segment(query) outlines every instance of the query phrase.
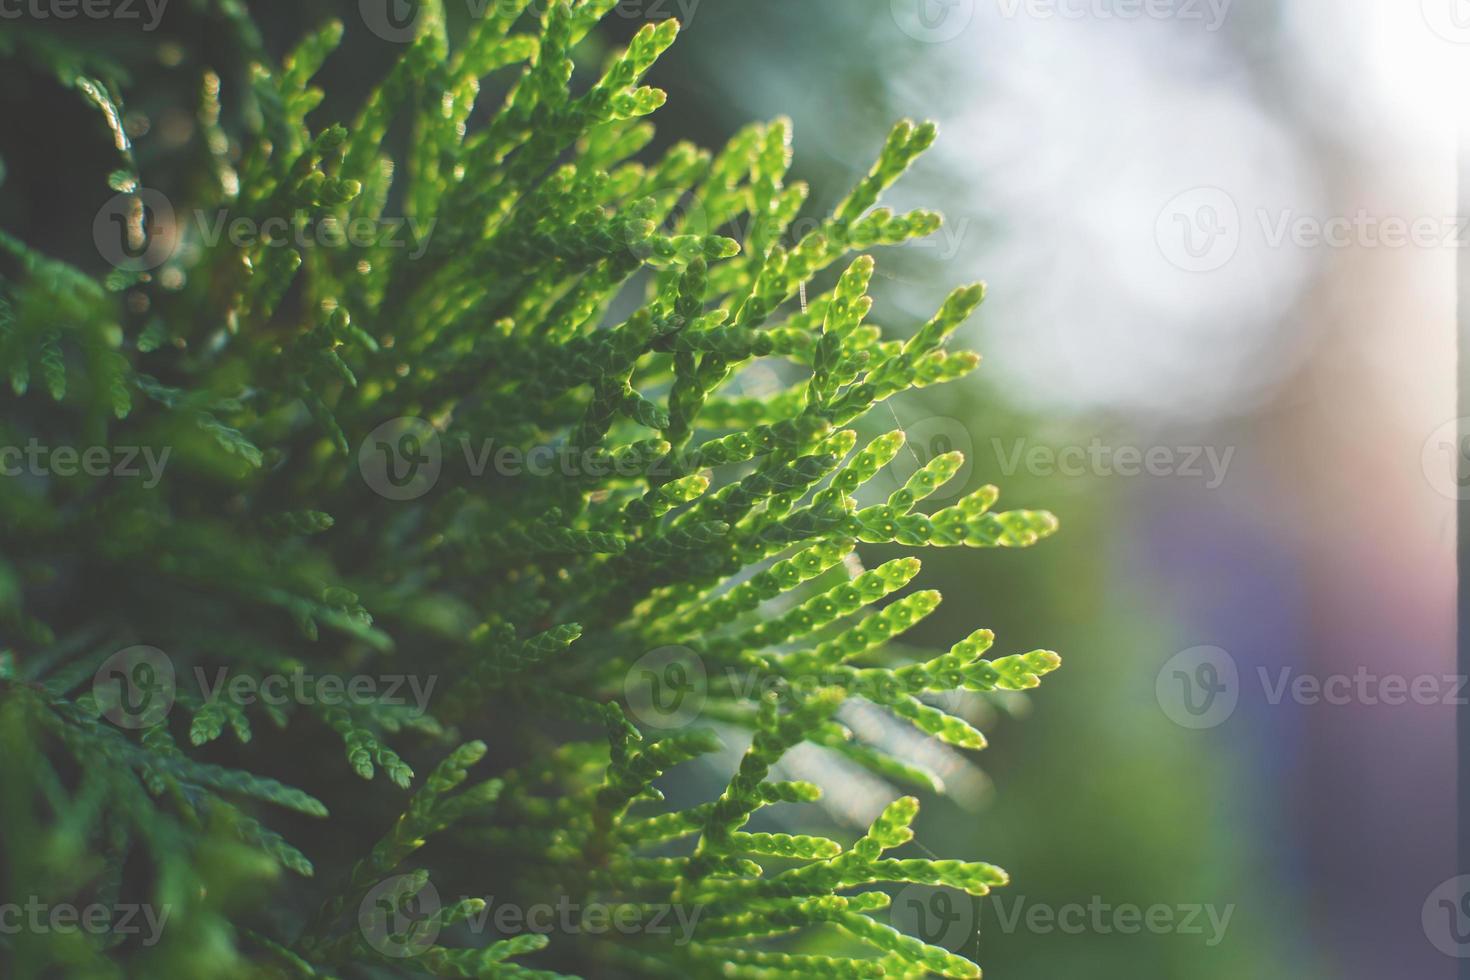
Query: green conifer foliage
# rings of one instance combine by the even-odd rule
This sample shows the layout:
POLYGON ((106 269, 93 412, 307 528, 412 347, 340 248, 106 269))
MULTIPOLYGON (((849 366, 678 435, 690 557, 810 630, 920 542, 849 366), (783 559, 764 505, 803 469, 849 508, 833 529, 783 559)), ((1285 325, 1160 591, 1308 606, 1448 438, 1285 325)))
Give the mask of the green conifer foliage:
MULTIPOLYGON (((652 158, 648 117, 666 98, 641 80, 677 34, 673 20, 646 26, 592 78, 574 70, 573 52, 614 0, 497 3, 451 46, 439 3, 423 0, 411 42, 353 119, 320 120, 313 78, 343 36, 331 23, 232 95, 213 74, 200 84, 191 183, 164 199, 138 170, 122 118, 126 88, 102 66, 19 34, 0 36, 0 53, 49 66, 113 135, 112 199, 122 248, 100 279, 0 232, 3 445, 96 448, 108 474, 8 455, 0 489, 0 813, 5 894, 50 903, 144 903, 171 913, 155 943, 118 930, 48 929, 0 937, 10 977, 554 977, 559 976, 978 977, 972 961, 890 927, 886 887, 918 882, 983 895, 1008 879, 990 864, 887 853, 911 841, 918 800, 900 797, 856 841, 752 829, 763 807, 813 804, 819 788, 778 778, 782 757, 803 742, 926 792, 938 777, 853 733, 840 711, 859 699, 954 747, 983 749, 985 736, 931 695, 1030 689, 1060 661, 1047 650, 985 659, 995 638, 981 629, 940 654, 889 645, 940 603, 937 591, 905 591, 921 570, 915 556, 859 566, 860 546, 1028 547, 1057 527, 1047 512, 997 510, 993 486, 927 514, 919 505, 961 469, 957 453, 936 457, 885 499, 863 489, 905 447, 901 430, 862 440, 849 426, 892 395, 965 376, 980 359, 946 342, 984 298, 981 285, 959 288, 905 341, 868 322, 874 249, 931 234, 939 215, 879 208, 879 197, 936 138, 932 124, 898 123, 871 171, 813 232, 791 237, 807 188, 790 180, 790 123, 751 125, 714 155, 682 142, 652 158), (485 925, 496 906, 559 902, 602 911, 627 929, 485 925), (664 803, 665 774, 733 742, 741 759, 702 802, 664 803), (243 219, 259 236, 207 240, 191 213, 243 219), (740 374, 758 361, 788 386, 772 395, 744 395, 740 374), (160 463, 152 479, 117 472, 127 452, 160 463), (409 677, 423 699, 354 680, 409 677), (509 79, 503 105, 479 98, 483 80, 509 79), (221 122, 225 98, 246 106, 238 128, 221 122), (821 934, 821 956, 788 941, 789 934, 821 934)), ((262 50, 244 11, 223 3, 247 50, 262 50)))

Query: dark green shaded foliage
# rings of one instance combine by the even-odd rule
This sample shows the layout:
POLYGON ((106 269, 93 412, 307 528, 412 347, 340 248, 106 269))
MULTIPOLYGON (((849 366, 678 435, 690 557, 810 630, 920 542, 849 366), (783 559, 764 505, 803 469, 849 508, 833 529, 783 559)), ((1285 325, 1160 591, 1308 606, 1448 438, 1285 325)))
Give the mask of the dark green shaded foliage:
MULTIPOLYGON (((937 789, 937 777, 860 740, 836 718, 847 698, 865 698, 940 740, 978 750, 985 736, 921 695, 1031 688, 1060 662, 1047 651, 983 660, 993 638, 982 629, 942 653, 896 661, 884 645, 936 607, 938 593, 918 590, 876 609, 920 571, 916 558, 853 569, 856 545, 1026 547, 1056 529, 1049 513, 995 510, 991 486, 927 515, 915 508, 960 469, 957 453, 934 458, 885 501, 859 507, 856 494, 903 448, 901 431, 858 444, 850 424, 894 394, 964 376, 979 360, 945 342, 983 299, 980 285, 957 289, 908 341, 868 325, 871 249, 932 233, 939 216, 878 209, 879 196, 935 138, 932 125, 898 124, 873 170, 813 233, 788 240, 807 190, 789 182, 789 124, 752 125, 715 156, 682 143, 640 164, 663 93, 639 81, 676 35, 672 20, 645 27, 591 84, 573 84, 573 50, 613 3, 581 0, 531 12, 502 2, 451 50, 438 5, 422 4, 416 37, 354 120, 322 125, 311 79, 342 36, 337 24, 308 37, 282 64, 256 67, 243 131, 224 131, 219 78, 202 79, 194 147, 209 177, 187 207, 321 228, 373 227, 375 237, 330 246, 182 239, 162 263, 123 261, 102 280, 0 233, 11 272, 0 291, 5 445, 166 446, 171 454, 158 482, 51 473, 0 479, 0 793, 6 893, 80 904, 123 895, 172 910, 160 942, 145 946, 72 930, 6 937, 13 976, 551 976, 555 973, 761 977, 979 975, 972 962, 884 925, 882 882, 940 884, 980 896, 1007 878, 989 864, 883 855, 911 840, 917 801, 899 798, 857 842, 743 829, 761 807, 815 801, 816 786, 770 778, 784 754, 804 742, 838 752, 887 778, 937 789), (669 903, 700 911, 689 943, 655 930, 493 937, 463 927, 486 911, 484 898, 445 901, 411 936, 386 940, 361 925, 361 909, 411 905, 466 868, 493 870, 496 902, 602 902, 641 922, 669 903), (708 729, 653 730, 625 700, 640 658, 668 646, 698 659, 709 675, 703 716, 750 737, 724 792, 692 808, 660 809, 662 775, 721 746, 708 729), (96 679, 117 651, 143 644, 165 652, 178 677, 174 709, 142 726, 116 725, 96 679), (492 439, 495 447, 566 446, 575 465, 539 476, 469 471, 459 457, 492 439), (384 697, 332 703, 328 680, 396 672, 439 682, 426 714, 384 697), (244 679, 301 678, 290 704, 243 703, 225 688, 202 694, 185 679, 219 670, 244 679), (433 445, 443 469, 422 493, 376 484, 364 459, 414 457, 433 445), (728 382, 755 359, 769 359, 793 385, 769 397, 745 397, 728 382), (846 936, 845 955, 790 953, 765 940, 807 928, 846 936), (348 858, 311 824, 324 822, 352 841, 385 805, 402 814, 348 858), (469 125, 483 76, 520 71, 499 111, 469 125), (406 242, 385 218, 391 202, 427 236, 406 242), (413 139, 397 160, 386 149, 393 124, 407 120, 413 139)), ((112 190, 144 193, 122 120, 122 93, 101 67, 16 36, 0 50, 44 64, 100 113, 118 148, 112 190)), ((243 13, 229 7, 251 50, 260 48, 243 13)), ((148 242, 144 210, 134 210, 136 245, 148 242)))

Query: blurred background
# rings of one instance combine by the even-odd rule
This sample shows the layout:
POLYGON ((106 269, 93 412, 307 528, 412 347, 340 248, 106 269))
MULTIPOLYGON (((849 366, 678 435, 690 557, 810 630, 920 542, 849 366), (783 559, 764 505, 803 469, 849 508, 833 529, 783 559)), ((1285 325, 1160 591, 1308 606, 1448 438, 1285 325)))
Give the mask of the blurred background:
POLYGON ((970 804, 926 809, 940 854, 998 862, 1015 882, 978 903, 972 953, 990 977, 1451 978, 1470 947, 1455 877, 1454 624, 1454 504, 1466 487, 1455 448, 1455 328, 1456 152, 1470 42, 1470 10, 1452 0, 1386 4, 1313 0, 871 0, 865 3, 685 2, 686 35, 659 67, 681 135, 714 143, 751 116, 791 115, 795 122, 795 173, 813 183, 813 212, 824 213, 865 169, 895 117, 936 119, 938 146, 896 190, 895 205, 940 208, 947 226, 932 238, 879 256, 879 322, 905 332, 924 320, 949 287, 987 279, 990 298, 958 339, 987 358, 974 379, 895 402, 920 455, 961 447, 974 459, 967 488, 993 481, 1011 505, 1048 507, 1062 516, 1063 533, 1027 554, 927 553, 920 581, 947 596, 921 639, 946 644, 976 621, 995 628, 1002 653, 1049 646, 1066 659, 1019 718, 1001 721, 980 760, 991 787, 970 804), (1169 908, 1130 932, 1128 909, 1169 908))
MULTIPOLYGON (((901 397, 871 431, 902 425, 913 451, 892 464, 895 482, 932 454, 962 448, 972 461, 946 498, 995 482, 1010 506, 1047 508, 1062 516, 1062 533, 1027 553, 928 552, 916 588, 942 588, 947 602, 912 640, 943 648, 980 624, 997 631, 997 654, 1055 648, 1066 663, 1033 697, 948 705, 988 723, 992 748, 970 759, 915 745, 946 778, 952 797, 925 802, 920 835, 937 854, 1005 866, 1015 883, 980 901, 901 894, 894 911, 927 938, 967 952, 995 977, 1448 979, 1470 951, 1470 886, 1457 881, 1454 721, 1461 683, 1454 678, 1455 502, 1470 493, 1470 458, 1456 447, 1455 262, 1470 234, 1456 219, 1456 129, 1463 121, 1470 10, 1458 0, 625 0, 599 43, 614 45, 645 20, 679 16, 686 31, 652 76, 671 96, 658 117, 661 147, 681 138, 716 147, 751 118, 793 117, 796 177, 813 186, 807 216, 822 216, 866 170, 895 118, 937 119, 942 137, 887 202, 943 210, 946 227, 927 240, 879 253, 876 321, 902 335, 918 328, 953 286, 985 278, 990 298, 954 343, 985 354, 981 372, 961 383, 901 397)), ((2 68, 0 154, 14 168, 0 187, 0 223, 46 250, 97 267, 76 235, 110 192, 86 167, 108 158, 90 111, 16 65, 2 68)), ((261 44, 275 55, 331 15, 348 23, 348 47, 328 64, 324 116, 342 117, 400 49, 364 30, 355 3, 304 0, 291 5, 248 4, 269 26, 261 44)), ((136 74, 186 77, 189 52, 207 49, 229 84, 249 61, 207 18, 173 20, 166 32, 109 38, 110 55, 136 74)), ((798 754, 787 771, 828 784, 832 821, 860 825, 900 791, 798 754)), ((135 108, 163 149, 189 115, 171 110, 167 88, 135 108)))

